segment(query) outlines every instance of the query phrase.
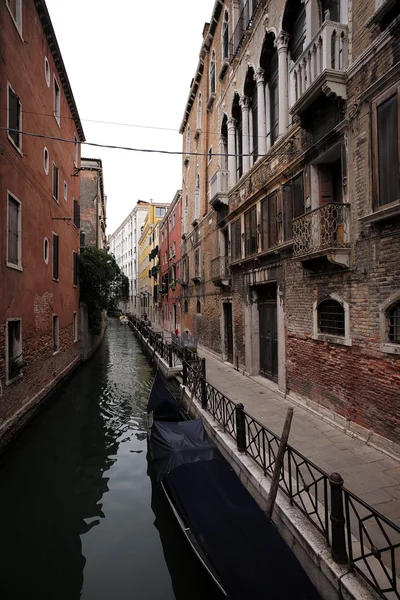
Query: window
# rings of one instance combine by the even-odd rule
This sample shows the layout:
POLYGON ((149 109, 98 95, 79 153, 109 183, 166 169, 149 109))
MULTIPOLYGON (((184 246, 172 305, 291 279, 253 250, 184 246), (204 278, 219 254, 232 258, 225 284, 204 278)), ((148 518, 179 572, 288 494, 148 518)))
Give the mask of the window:
POLYGON ((78 253, 74 251, 73 252, 73 285, 76 286, 78 285, 78 253))
POLYGON ((46 56, 44 61, 45 73, 45 78, 47 86, 50 87, 50 66, 47 58, 46 56))
POLYGON ((374 147, 375 154, 374 167, 375 191, 375 209, 400 200, 400 180, 399 157, 399 136, 398 132, 399 116, 399 98, 400 88, 393 95, 378 104, 375 104, 375 113, 376 143, 374 147))
POLYGON ((264 200, 261 204, 261 217, 262 239, 262 250, 264 251, 277 245, 278 241, 277 228, 277 194, 273 193, 264 200))
POLYGON ((59 277, 59 237, 57 234, 53 233, 53 245, 52 250, 53 248, 52 263, 52 275, 53 279, 58 281, 59 277))
POLYGON ((75 344, 78 340, 78 327, 77 316, 77 312, 73 312, 73 340, 75 344))
POLYGON ((318 314, 318 332, 321 333, 335 336, 344 337, 345 335, 345 312, 342 304, 332 299, 326 299, 319 303, 317 310, 318 314))
POLYGON ((9 192, 8 197, 8 218, 7 241, 7 266, 21 270, 22 270, 21 257, 21 202, 9 192))
POLYGON ((245 238, 245 255, 249 256, 257 252, 257 221, 256 206, 253 206, 250 210, 246 212, 244 216, 245 238))
POLYGON ((173 256, 177 255, 176 254, 176 243, 174 240, 173 245, 173 256))
POLYGON ((75 227, 79 228, 80 226, 80 206, 78 200, 74 199, 73 202, 73 222, 75 226, 75 227))
POLYGON ((67 201, 68 195, 68 187, 66 182, 64 180, 64 200, 67 201))
POLYGON ((199 248, 195 250, 194 257, 195 276, 195 277, 199 277, 200 275, 200 250, 199 248))
POLYGON ((155 210, 155 216, 158 217, 164 217, 166 213, 166 208, 164 207, 156 207, 155 210))
POLYGON ((80 245, 81 247, 85 246, 85 239, 86 235, 85 232, 81 231, 80 234, 80 245))
POLYGON ((47 237, 45 238, 44 239, 44 258, 45 264, 48 264, 49 260, 49 241, 47 237))
POLYGON ((58 202, 59 200, 59 170, 55 163, 53 161, 52 176, 52 194, 54 199, 58 202))
POLYGON ((273 145, 277 139, 279 134, 279 104, 278 81, 278 54, 276 48, 271 58, 269 73, 267 81, 269 86, 270 102, 270 112, 269 116, 270 122, 270 144, 273 145))
POLYGON ((197 314, 201 314, 201 304, 199 299, 196 304, 196 312, 197 314))
POLYGON ((400 344, 400 302, 398 302, 388 311, 389 323, 389 339, 390 343, 400 344))
POLYGON ((53 101, 53 113, 58 124, 60 127, 60 88, 57 81, 56 77, 54 75, 53 101))
POLYGON ((186 154, 190 154, 190 126, 189 124, 187 128, 186 139, 186 154))
POLYGON ((199 132, 201 130, 202 114, 202 95, 203 94, 199 93, 197 108, 196 123, 196 127, 199 132))
POLYGON ((293 236, 292 229, 292 220, 300 216, 305 213, 304 198, 303 174, 301 173, 293 179, 286 185, 283 188, 283 201, 284 223, 284 237, 285 241, 291 240, 293 236))
POLYGON ((195 204, 194 219, 199 219, 200 215, 200 176, 198 172, 196 177, 195 198, 195 204))
POLYGON ((228 11, 225 11, 224 15, 224 19, 222 27, 222 60, 228 59, 229 57, 229 15, 228 11))
POLYGON ((50 173, 49 172, 49 153, 47 148, 45 146, 44 151, 44 169, 46 174, 50 173))
POLYGON ((59 319, 58 315, 53 315, 53 354, 57 353, 58 352, 60 348, 59 341, 59 319))
POLYGON ((74 132, 74 166, 77 167, 78 165, 78 160, 79 146, 76 134, 74 132))
POLYGON ((241 258, 241 223, 240 218, 233 223, 232 222, 231 229, 231 244, 232 260, 236 260, 241 258))
POLYGON ((14 23, 17 28, 18 32, 22 35, 22 0, 6 0, 6 4, 9 11, 13 19, 14 23))
POLYGON ((210 147, 208 151, 208 163, 210 163, 212 159, 213 154, 212 153, 212 147, 210 147))
POLYGON ((216 92, 216 59, 215 52, 213 49, 210 65, 209 77, 209 81, 210 95, 217 93, 216 92))
POLYGON ((184 313, 187 314, 188 312, 188 302, 186 299, 184 302, 184 313))
POLYGON ((19 98, 8 83, 8 137, 15 147, 20 151, 22 146, 22 136, 21 132, 22 128, 22 106, 19 98))
POLYGON ((20 375, 22 371, 23 362, 22 361, 22 346, 21 323, 21 318, 14 318, 7 321, 7 381, 11 381, 20 375))

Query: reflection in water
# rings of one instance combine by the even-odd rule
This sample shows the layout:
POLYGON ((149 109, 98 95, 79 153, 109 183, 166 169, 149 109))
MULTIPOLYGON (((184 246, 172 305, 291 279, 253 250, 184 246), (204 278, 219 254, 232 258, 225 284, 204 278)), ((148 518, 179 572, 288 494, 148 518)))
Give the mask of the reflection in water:
POLYGON ((213 586, 188 548, 159 489, 152 491, 146 472, 146 406, 153 375, 129 329, 111 319, 103 345, 90 362, 79 369, 67 385, 63 387, 2 459, 0 466, 0 503, 2 550, 1 600, 25 600, 29 598, 44 600, 132 600, 171 600, 175 598, 216 598, 213 586), (197 596, 188 592, 194 580, 197 596))

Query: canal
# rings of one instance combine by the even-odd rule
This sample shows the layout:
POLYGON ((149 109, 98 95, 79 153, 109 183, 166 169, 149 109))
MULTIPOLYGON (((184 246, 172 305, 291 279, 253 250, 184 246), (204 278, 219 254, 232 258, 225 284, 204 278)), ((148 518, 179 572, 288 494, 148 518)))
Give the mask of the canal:
POLYGON ((110 319, 103 344, 91 360, 77 370, 68 383, 64 385, 2 458, 0 464, 1 559, 1 600, 25 600, 29 598, 44 600, 167 600, 175 598, 179 600, 220 600, 220 596, 187 545, 164 498, 157 488, 153 489, 147 473, 146 405, 154 374, 129 328, 120 326, 118 320, 110 319))

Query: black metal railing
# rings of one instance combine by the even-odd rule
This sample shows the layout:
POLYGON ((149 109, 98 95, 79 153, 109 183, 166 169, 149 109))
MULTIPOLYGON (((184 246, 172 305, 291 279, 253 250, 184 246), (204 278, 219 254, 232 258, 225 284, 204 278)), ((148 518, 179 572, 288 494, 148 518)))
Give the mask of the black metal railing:
MULTIPOLYGON (((345 563, 365 579, 381 597, 387 600, 400 599, 400 583, 397 578, 400 561, 400 528, 343 486, 343 479, 336 473, 329 475, 291 446, 287 444, 280 476, 279 487, 293 505, 299 509, 324 537, 327 545, 331 547, 332 559, 341 564, 345 563)), ((212 416, 236 442, 239 451, 244 452, 260 467, 265 475, 272 475, 281 438, 246 412, 241 404, 236 404, 205 379, 205 365, 200 361, 194 366, 183 360, 183 382, 191 394, 212 416)))

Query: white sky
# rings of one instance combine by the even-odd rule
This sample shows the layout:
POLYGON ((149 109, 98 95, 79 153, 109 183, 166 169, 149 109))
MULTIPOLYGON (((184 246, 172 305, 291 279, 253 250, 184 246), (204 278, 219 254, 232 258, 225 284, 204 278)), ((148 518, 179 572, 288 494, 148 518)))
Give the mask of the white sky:
MULTIPOLYGON (((182 151, 182 138, 178 131, 199 57, 204 23, 210 21, 214 0, 121 0, 114 4, 108 0, 46 0, 81 119, 87 141, 131 147, 182 151), (87 119, 175 129, 167 131, 91 123, 87 119)), ((170 202, 181 185, 181 156, 138 153, 82 146, 82 156, 103 159, 105 192, 108 198, 107 211, 107 234, 113 233, 139 199, 170 202)))

